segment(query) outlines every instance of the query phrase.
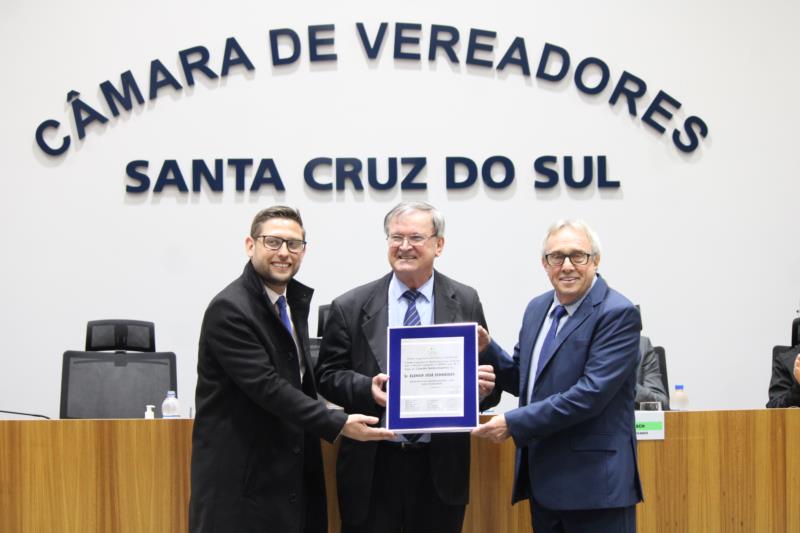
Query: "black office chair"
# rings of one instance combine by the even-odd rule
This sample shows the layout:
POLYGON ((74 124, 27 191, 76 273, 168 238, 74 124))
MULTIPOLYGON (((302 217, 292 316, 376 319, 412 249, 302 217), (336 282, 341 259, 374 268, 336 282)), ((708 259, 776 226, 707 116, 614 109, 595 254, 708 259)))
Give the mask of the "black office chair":
POLYGON ((318 319, 317 336, 321 337, 323 336, 325 324, 327 320, 330 309, 330 304, 326 304, 324 305, 320 305, 318 311, 318 319))
POLYGON ((787 351, 788 351, 792 350, 793 346, 789 346, 775 345, 772 350, 772 357, 773 363, 779 355, 787 351))
POLYGON ((792 323, 791 340, 791 346, 797 346, 800 342, 800 317, 794 319, 792 323))
POLYGON ((135 351, 144 352, 155 352, 154 322, 120 319, 88 321, 87 327, 85 351, 96 351, 113 350, 117 352, 135 351))
POLYGON ((772 369, 776 368, 775 367, 775 362, 779 355, 785 352, 792 350, 793 346, 774 345, 772 351, 772 369))
POLYGON ((115 353, 68 351, 63 354, 60 415, 61 419, 114 418, 143 418, 146 405, 156 405, 156 417, 161 417, 161 404, 170 389, 177 392, 176 355, 171 352, 115 353))
POLYGON ((657 346, 653 348, 656 353, 658 358, 661 375, 662 384, 667 395, 669 397, 670 393, 668 377, 666 361, 665 350, 662 346, 657 346))

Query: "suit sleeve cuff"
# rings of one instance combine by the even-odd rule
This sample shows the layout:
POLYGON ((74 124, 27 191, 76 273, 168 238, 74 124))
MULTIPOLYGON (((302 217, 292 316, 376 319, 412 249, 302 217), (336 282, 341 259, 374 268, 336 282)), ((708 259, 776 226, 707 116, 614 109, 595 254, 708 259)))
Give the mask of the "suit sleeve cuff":
POLYGON ((526 447, 531 439, 526 427, 522 420, 524 416, 524 406, 507 412, 505 414, 506 423, 510 434, 515 443, 518 448, 526 447))

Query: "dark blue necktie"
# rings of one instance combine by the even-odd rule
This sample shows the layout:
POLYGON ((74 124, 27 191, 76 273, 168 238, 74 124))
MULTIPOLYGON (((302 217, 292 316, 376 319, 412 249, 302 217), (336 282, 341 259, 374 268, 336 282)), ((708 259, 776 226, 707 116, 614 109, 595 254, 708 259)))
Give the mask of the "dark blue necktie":
POLYGON ((288 314, 287 303, 284 295, 280 295, 276 302, 277 303, 280 318, 284 326, 291 335, 293 332, 292 324, 288 314))
MULTIPOLYGON (((402 297, 408 300, 408 306, 404 318, 404 326, 416 326, 421 325, 421 322, 419 314, 415 304, 416 300, 419 295, 418 291, 408 290, 403 293, 402 297)), ((410 433, 403 435, 408 442, 415 443, 424 435, 420 433, 410 433)))
POLYGON ((403 325, 406 326, 416 326, 421 325, 420 317, 417 309, 415 303, 419 295, 418 291, 408 290, 403 293, 402 297, 408 300, 408 307, 405 314, 403 325))
POLYGON ((541 372, 542 369, 545 362, 551 353, 555 344, 560 319, 566 314, 566 309, 561 305, 557 305, 551 313, 552 322, 544 341, 540 352, 534 382, 541 372))

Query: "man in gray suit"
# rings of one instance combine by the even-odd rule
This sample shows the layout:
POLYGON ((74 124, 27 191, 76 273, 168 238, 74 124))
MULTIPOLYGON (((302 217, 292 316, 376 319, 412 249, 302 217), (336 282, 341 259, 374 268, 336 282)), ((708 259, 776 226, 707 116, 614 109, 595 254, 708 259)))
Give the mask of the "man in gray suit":
POLYGON ((645 336, 641 336, 639 346, 640 362, 637 374, 637 380, 635 396, 635 401, 637 406, 642 402, 652 402, 656 401, 660 402, 663 410, 669 410, 669 398, 668 393, 664 388, 662 380, 662 370, 656 353, 649 338, 645 336))
POLYGON ((773 367, 769 390, 769 400, 766 407, 773 408, 800 407, 800 345, 778 354, 773 359, 773 367))
MULTIPOLYGON (((383 417, 386 403, 387 326, 475 322, 487 327, 477 291, 436 272, 432 266, 444 247, 444 218, 431 204, 406 202, 396 206, 384 218, 384 228, 388 243, 388 259, 393 271, 381 278, 347 292, 332 302, 325 328, 317 370, 320 394, 348 411, 383 417)), ((468 433, 423 434, 418 440, 401 437, 382 443, 365 444, 342 437, 337 464, 337 481, 343 533, 381 532, 454 533, 461 531, 469 487, 470 437, 468 433)), ((483 408, 496 404, 500 393, 493 394, 494 376, 491 366, 482 364, 479 368, 479 389, 483 408)))

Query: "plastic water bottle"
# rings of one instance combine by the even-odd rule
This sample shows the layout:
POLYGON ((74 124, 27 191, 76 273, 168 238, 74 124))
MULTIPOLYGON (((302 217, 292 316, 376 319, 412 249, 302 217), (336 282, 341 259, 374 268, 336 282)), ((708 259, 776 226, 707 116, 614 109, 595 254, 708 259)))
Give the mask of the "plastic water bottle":
POLYGON ((689 397, 682 384, 676 384, 673 396, 670 402, 670 406, 673 410, 680 411, 688 411, 689 407, 689 397))
POLYGON ((168 391, 167 396, 162 404, 162 418, 168 419, 169 418, 180 418, 180 405, 176 395, 176 391, 168 391))

